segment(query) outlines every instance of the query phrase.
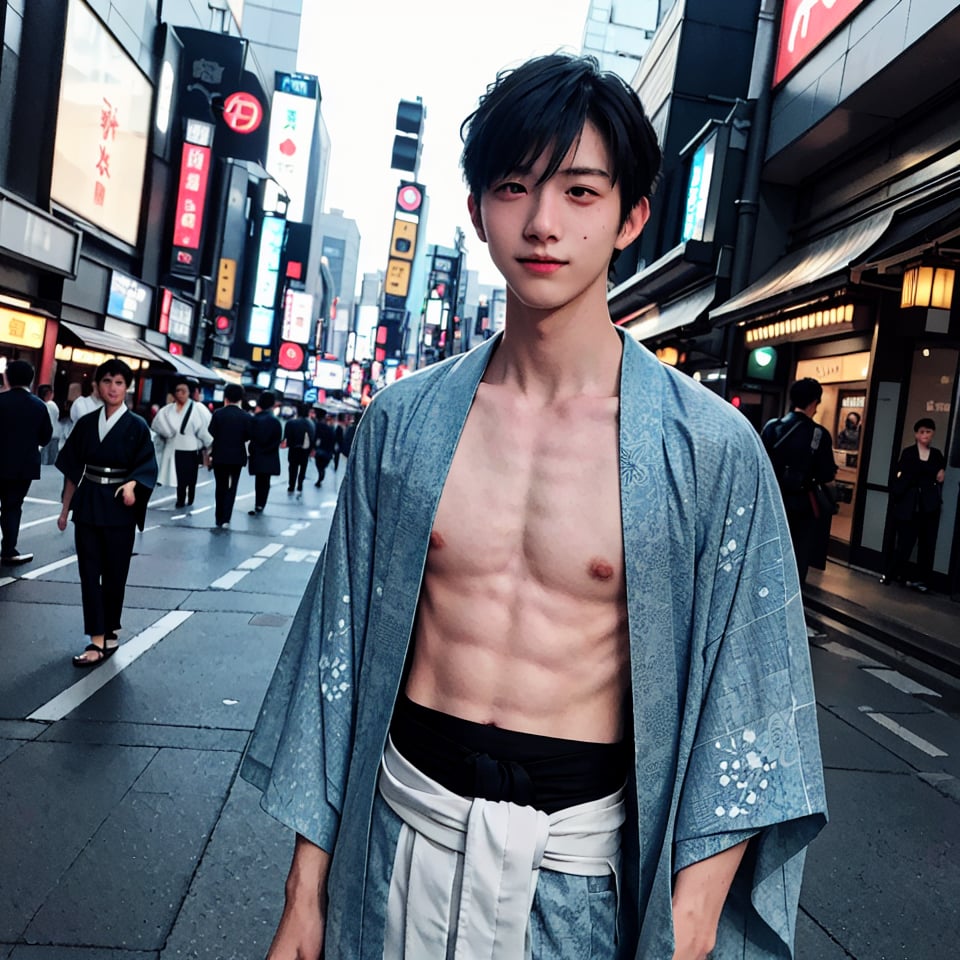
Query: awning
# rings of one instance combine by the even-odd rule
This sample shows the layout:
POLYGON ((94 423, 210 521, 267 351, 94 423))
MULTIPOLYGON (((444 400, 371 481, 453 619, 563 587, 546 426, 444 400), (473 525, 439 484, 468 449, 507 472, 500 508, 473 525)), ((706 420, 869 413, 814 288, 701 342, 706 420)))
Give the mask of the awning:
POLYGON ((200 381, 211 383, 220 383, 224 381, 220 375, 209 368, 186 356, 174 354, 148 343, 149 348, 155 355, 155 359, 172 366, 176 374, 195 378, 200 381))
POLYGON ((710 283, 661 307, 656 307, 622 326, 626 330, 637 340, 644 342, 696 321, 713 302, 716 290, 715 283, 710 283))
POLYGON ((72 341, 63 345, 85 347, 91 350, 117 357, 131 357, 154 362, 158 359, 150 346, 143 341, 120 336, 103 330, 91 328, 61 320, 59 324, 60 335, 67 333, 67 340, 72 341))
POLYGON ((716 326, 723 326, 760 313, 799 303, 810 297, 826 294, 849 279, 848 272, 850 265, 867 252, 880 239, 893 220, 895 207, 872 215, 829 234, 784 256, 764 275, 731 299, 711 311, 710 318, 716 326))
POLYGON ((244 385, 242 375, 240 372, 228 368, 218 367, 213 367, 212 370, 225 382, 243 386, 244 385))

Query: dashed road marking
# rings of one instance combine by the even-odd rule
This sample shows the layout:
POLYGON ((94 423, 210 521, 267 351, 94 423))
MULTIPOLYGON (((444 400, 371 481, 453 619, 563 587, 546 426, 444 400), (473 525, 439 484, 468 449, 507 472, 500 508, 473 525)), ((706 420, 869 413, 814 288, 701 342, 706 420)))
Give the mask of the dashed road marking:
POLYGON ((210 588, 225 590, 230 589, 248 575, 250 571, 249 569, 234 569, 225 574, 210 584, 210 588))
POLYGON ((920 694, 940 698, 941 694, 893 670, 880 668, 878 669, 866 669, 862 671, 871 675, 904 693, 914 695, 920 694))
POLYGON ((254 556, 245 560, 237 566, 237 570, 252 570, 256 569, 264 563, 267 558, 265 557, 254 556))
POLYGON ((36 579, 51 571, 73 564, 77 561, 77 556, 73 555, 38 568, 34 569, 22 575, 20 579, 29 580, 36 579))
POLYGON ((24 523, 21 523, 20 528, 21 530, 57 520, 60 514, 57 514, 24 523))
POLYGON ((882 713, 873 712, 870 707, 860 707, 860 711, 880 725, 900 738, 915 748, 933 758, 950 756, 945 752, 935 745, 915 734, 911 731, 882 713))
POLYGON ((13 577, 4 577, 0 579, 0 588, 10 583, 16 582, 17 578, 13 577))
POLYGON ((213 505, 209 505, 195 509, 189 511, 190 515, 196 515, 207 511, 213 509, 213 505))
POLYGON ((879 662, 860 652, 834 641, 819 645, 821 649, 825 650, 844 659, 856 661, 878 667, 882 666, 879 662))
POLYGON ((320 551, 296 548, 288 548, 283 558, 285 562, 305 562, 316 563, 320 555, 320 551))
POLYGON ((257 552, 254 556, 269 558, 275 555, 285 547, 280 543, 270 543, 257 552))
POLYGON ((59 505, 61 501, 27 496, 24 499, 24 503, 33 503, 49 505, 59 505))
POLYGON ((311 525, 309 521, 292 523, 289 527, 282 531, 280 535, 286 537, 291 537, 306 529, 311 525))
POLYGON ((121 645, 115 654, 101 666, 92 669, 81 679, 40 707, 25 719, 30 720, 52 722, 58 721, 78 707, 134 661, 192 616, 195 611, 175 610, 167 613, 140 633, 121 645))

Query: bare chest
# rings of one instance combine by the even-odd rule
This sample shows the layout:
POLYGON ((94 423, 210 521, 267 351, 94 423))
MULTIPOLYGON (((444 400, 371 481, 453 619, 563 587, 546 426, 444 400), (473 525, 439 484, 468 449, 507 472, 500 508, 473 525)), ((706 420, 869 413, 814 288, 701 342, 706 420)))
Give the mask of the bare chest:
POLYGON ((531 413, 501 403, 481 390, 468 417, 440 501, 428 555, 428 571, 445 576, 507 576, 521 581, 530 581, 568 596, 602 600, 619 598, 623 591, 623 555, 619 489, 618 406, 616 398, 591 398, 531 413))

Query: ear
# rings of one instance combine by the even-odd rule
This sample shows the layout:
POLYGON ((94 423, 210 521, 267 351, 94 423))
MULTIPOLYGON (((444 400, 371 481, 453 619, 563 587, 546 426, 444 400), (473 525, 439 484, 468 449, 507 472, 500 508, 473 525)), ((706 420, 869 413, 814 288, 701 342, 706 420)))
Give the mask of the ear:
POLYGON ((467 204, 470 218, 480 240, 485 243, 487 242, 485 231, 483 227, 480 204, 472 193, 468 195, 467 204))
POLYGON ((650 215, 650 206, 648 198, 644 197, 631 210, 619 232, 615 245, 615 249, 622 250, 629 246, 641 233, 650 215))

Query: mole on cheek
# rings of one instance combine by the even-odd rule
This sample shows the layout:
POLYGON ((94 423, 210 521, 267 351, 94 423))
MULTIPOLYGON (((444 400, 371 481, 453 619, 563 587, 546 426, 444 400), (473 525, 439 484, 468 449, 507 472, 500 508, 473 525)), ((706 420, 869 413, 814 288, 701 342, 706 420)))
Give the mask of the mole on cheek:
POLYGON ((442 536, 438 531, 435 530, 431 533, 429 542, 431 548, 439 549, 445 547, 445 542, 442 536))
POLYGON ((600 558, 593 558, 590 563, 590 574, 593 578, 604 581, 611 579, 614 573, 613 566, 608 562, 600 558))

